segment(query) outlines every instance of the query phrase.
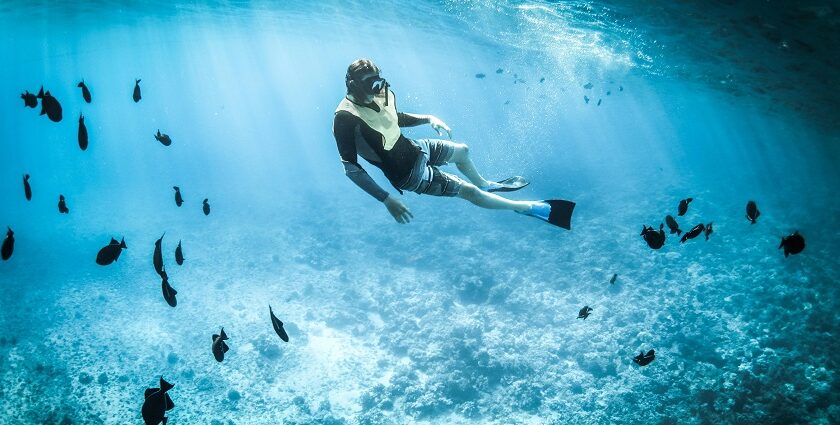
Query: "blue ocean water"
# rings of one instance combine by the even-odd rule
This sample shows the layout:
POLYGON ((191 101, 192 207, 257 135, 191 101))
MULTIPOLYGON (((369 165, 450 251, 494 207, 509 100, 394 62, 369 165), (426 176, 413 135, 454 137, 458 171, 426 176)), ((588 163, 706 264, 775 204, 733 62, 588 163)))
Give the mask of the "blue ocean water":
MULTIPOLYGON (((119 6, 103 2, 4 2, 0 7, 0 225, 14 229, 14 255, 0 264, 0 402, 3 424, 140 424, 144 390, 164 379, 174 384, 169 424, 363 424, 840 423, 838 248, 840 105, 835 89, 840 85, 840 5, 832 1, 651 2, 607 1, 352 1, 301 2, 144 2, 119 6), (454 140, 469 144, 474 162, 488 179, 525 175, 533 184, 508 196, 517 199, 565 198, 578 202, 570 232, 509 212, 482 210, 462 200, 405 194, 402 198, 416 218, 403 226, 344 176, 332 132, 333 111, 345 92, 343 77, 348 64, 361 56, 375 60, 390 83, 401 111, 437 115, 452 127, 454 140), (679 222, 683 229, 714 221, 714 233, 682 244, 670 234, 663 249, 652 251, 638 234, 642 225, 658 226, 687 196, 695 199, 679 222), (42 87, 62 102, 64 117, 57 124, 24 105, 18 94, 42 87), (151 260, 155 242, 163 233, 164 262, 179 305, 167 306, 151 260), (113 237, 128 245, 116 264, 97 266, 96 253, 113 237), (806 250, 787 259, 778 248, 781 237, 798 230, 807 240, 806 250), (210 337, 222 327, 231 339, 224 363, 213 360, 210 337), (268 305, 284 323, 291 341, 281 342, 270 325, 268 305), (77 144, 78 114, 84 114, 90 141, 85 152, 77 144), (642 368, 631 360, 641 350, 656 349, 656 361, 642 368), (762 214, 754 226, 743 217, 747 201, 755 200, 762 214), (31 175, 32 201, 24 199, 21 175, 31 175), (85 103, 76 84, 84 78, 93 101, 85 103), (173 249, 181 240, 186 263, 176 266, 173 249), (166 148, 152 137, 158 129, 173 138, 166 148), (131 100, 135 79, 141 79, 142 101, 131 100), (69 215, 56 211, 59 193, 66 197, 69 215), (181 187, 185 205, 175 206, 174 185, 181 187), (588 320, 575 319, 584 305, 594 308, 588 320), (205 197, 213 208, 207 217, 200 211, 205 197)), ((427 125, 403 130, 408 137, 438 137, 427 125)), ((362 164, 387 191, 395 192, 376 168, 362 164)))

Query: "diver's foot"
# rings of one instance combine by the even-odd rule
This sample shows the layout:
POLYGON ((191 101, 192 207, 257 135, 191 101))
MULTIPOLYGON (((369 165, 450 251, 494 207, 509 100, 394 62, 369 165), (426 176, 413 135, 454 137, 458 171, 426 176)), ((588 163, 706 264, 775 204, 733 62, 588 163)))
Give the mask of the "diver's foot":
POLYGON ((521 189, 530 184, 530 182, 521 176, 514 176, 497 182, 489 181, 487 185, 480 187, 480 189, 489 192, 512 192, 521 189))
POLYGON ((559 227, 570 230, 571 222, 571 217, 575 206, 574 202, 563 200, 546 200, 544 201, 535 201, 527 211, 516 211, 516 212, 537 218, 559 227))

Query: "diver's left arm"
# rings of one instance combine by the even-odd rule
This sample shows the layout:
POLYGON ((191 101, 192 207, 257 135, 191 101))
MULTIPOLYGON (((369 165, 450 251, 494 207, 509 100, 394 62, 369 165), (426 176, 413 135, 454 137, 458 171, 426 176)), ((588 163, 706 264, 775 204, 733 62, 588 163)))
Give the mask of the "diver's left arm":
POLYGON ((445 122, 432 115, 426 115, 406 113, 398 112, 398 123, 399 127, 411 127, 429 123, 439 136, 443 136, 443 131, 445 131, 451 140, 451 130, 445 122))

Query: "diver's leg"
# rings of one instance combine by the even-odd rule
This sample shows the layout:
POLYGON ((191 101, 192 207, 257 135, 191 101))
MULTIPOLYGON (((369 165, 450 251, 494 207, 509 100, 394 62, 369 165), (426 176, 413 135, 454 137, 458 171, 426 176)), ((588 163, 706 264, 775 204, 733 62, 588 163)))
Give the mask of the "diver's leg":
POLYGON ((464 182, 461 186, 456 196, 466 200, 480 207, 490 209, 501 209, 512 210, 520 212, 525 212, 530 210, 530 208, 540 201, 516 201, 505 198, 492 193, 486 192, 472 184, 464 182))
POLYGON ((454 143, 454 150, 449 162, 453 162, 462 174, 467 177, 470 182, 479 187, 486 187, 491 184, 479 174, 469 154, 469 146, 462 143, 454 143))

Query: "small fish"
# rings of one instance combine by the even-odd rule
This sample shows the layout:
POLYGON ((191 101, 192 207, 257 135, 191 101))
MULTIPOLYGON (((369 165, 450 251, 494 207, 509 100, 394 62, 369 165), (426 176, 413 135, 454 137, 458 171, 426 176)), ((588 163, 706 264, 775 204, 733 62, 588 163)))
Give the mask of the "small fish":
POLYGON ((510 104, 510 100, 508 100, 504 102, 504 105, 506 105, 510 104))
POLYGON ((692 228, 692 229, 684 234, 680 240, 680 243, 683 243, 690 239, 692 239, 698 236, 705 231, 705 224, 700 223, 692 228))
POLYGON ((623 86, 620 86, 619 89, 620 92, 623 91, 623 86))
POLYGON ((165 146, 170 146, 172 142, 170 137, 166 134, 162 134, 159 129, 158 129, 156 134, 154 135, 155 139, 165 146))
POLYGON ((593 310, 593 309, 587 306, 584 306, 579 312, 578 319, 584 319, 584 320, 590 315, 593 310))
POLYGON ((206 197, 203 201, 203 211, 206 217, 210 212, 210 206, 206 197))
POLYGON ((280 338, 285 342, 289 342, 289 337, 283 326, 283 322, 278 319, 274 314, 270 306, 269 306, 272 325, 275 331, 280 338))
POLYGON ((32 197, 32 192, 31 187, 29 182, 30 176, 29 174, 24 174, 23 178, 23 182, 26 200, 30 201, 32 197))
POLYGON ((585 95, 584 98, 586 104, 588 104, 590 100, 590 98, 589 97, 585 95))
POLYGON ((798 254, 804 250, 805 246, 805 238, 796 231, 793 234, 783 237, 779 246, 779 250, 780 249, 784 248, 784 254, 786 258, 790 255, 793 254, 793 255, 798 254))
POLYGON ((149 388, 144 391, 144 401, 141 410, 141 412, 145 425, 151 425, 166 424, 167 420, 165 412, 174 408, 174 404, 167 392, 175 386, 167 382, 161 377, 160 379, 159 388, 149 388))
POLYGON ((58 205, 58 209, 60 213, 64 214, 68 214, 69 210, 66 205, 65 198, 64 196, 60 194, 58 205))
POLYGON ((599 99, 596 106, 600 106, 602 102, 602 99, 599 98, 599 99))
POLYGON ((616 281, 617 277, 617 273, 615 273, 612 278, 611 278, 609 282, 610 284, 614 284, 616 281))
POLYGON ((177 298, 176 300, 177 291, 170 286, 167 273, 163 270, 161 274, 162 282, 161 284, 163 296, 168 305, 169 305, 173 308, 177 306, 177 298))
POLYGON ((694 199, 689 197, 680 201, 678 207, 678 216, 683 216, 687 211, 689 204, 694 199))
POLYGON ((213 334, 212 339, 213 342, 212 347, 212 351, 215 358, 218 362, 222 362, 224 359, 224 354, 230 349, 224 341, 228 340, 228 338, 224 331, 222 326, 220 334, 213 334))
POLYGON ((643 229, 641 235, 645 241, 646 241, 650 248, 657 250, 661 248, 664 245, 665 241, 664 224, 661 223, 658 232, 652 227, 648 227, 643 225, 643 229))
POLYGON ((24 100, 25 106, 26 107, 32 108, 36 108, 37 104, 37 97, 35 94, 31 93, 28 90, 21 94, 21 98, 24 100))
POLYGON ((706 225, 704 230, 705 240, 708 241, 710 236, 713 232, 713 228, 712 227, 713 223, 711 222, 706 225))
POLYGON ((590 82, 589 82, 583 86, 583 88, 589 90, 587 89, 591 89, 593 88, 593 84, 590 82))
POLYGON ((155 246, 153 254, 153 265, 156 271, 159 275, 163 276, 163 271, 162 248, 162 240, 165 234, 165 233, 155 242, 155 246))
POLYGON ((541 77, 539 81, 539 83, 543 83, 545 81, 545 77, 541 77))
POLYGON ((612 95, 611 94, 611 91, 607 91, 606 94, 608 96, 612 95))
POLYGON ((526 83, 526 80, 519 78, 518 78, 514 80, 514 84, 518 83, 522 83, 522 84, 526 83))
POLYGON ((44 92, 42 86, 37 97, 41 99, 41 105, 42 107, 40 115, 47 115, 50 120, 54 122, 60 122, 62 119, 62 107, 56 98, 51 95, 50 91, 44 92))
POLYGON ((140 88, 139 83, 141 80, 136 78, 135 82, 135 86, 133 92, 133 99, 135 103, 139 102, 141 99, 141 92, 140 88))
POLYGON ((477 73, 476 75, 475 73, 475 78, 480 79, 482 79, 486 77, 486 75, 482 73, 477 73))
POLYGON ((96 259, 97 264, 105 266, 117 261, 123 249, 128 249, 123 239, 119 242, 112 238, 109 244, 99 250, 96 259))
POLYGON ((639 355, 633 358, 634 362, 641 366, 645 366, 651 363, 655 358, 655 352, 652 348, 646 355, 642 350, 639 355))
POLYGON ((759 211, 755 202, 751 200, 746 204, 746 218, 751 221, 751 224, 755 224, 757 219, 760 215, 760 211, 759 211))
POLYGON ((675 232, 679 237, 682 233, 682 230, 680 229, 678 224, 674 218, 670 215, 666 215, 665 221, 670 230, 670 234, 674 234, 675 232))
POLYGON ((86 103, 91 103, 91 95, 89 90, 84 81, 83 79, 82 81, 78 83, 77 87, 81 88, 82 90, 82 96, 86 103))
POLYGON ((175 201, 177 206, 179 207, 183 204, 183 200, 182 196, 180 192, 180 188, 177 186, 172 186, 175 191, 175 201))
POLYGON ((5 238, 0 249, 0 258, 5 261, 9 259, 12 255, 14 250, 14 244, 15 240, 14 237, 14 233, 11 228, 7 226, 7 233, 5 238))
POLYGON ((496 74, 502 74, 504 72, 502 68, 498 68, 496 71, 496 74))
POLYGON ((179 242, 176 248, 175 252, 175 256, 176 264, 178 265, 182 265, 184 261, 183 253, 182 252, 181 242, 179 239, 179 242))
POLYGON ((84 117, 81 113, 79 118, 78 135, 78 143, 81 150, 84 151, 88 148, 88 132, 84 121, 84 117))

